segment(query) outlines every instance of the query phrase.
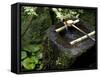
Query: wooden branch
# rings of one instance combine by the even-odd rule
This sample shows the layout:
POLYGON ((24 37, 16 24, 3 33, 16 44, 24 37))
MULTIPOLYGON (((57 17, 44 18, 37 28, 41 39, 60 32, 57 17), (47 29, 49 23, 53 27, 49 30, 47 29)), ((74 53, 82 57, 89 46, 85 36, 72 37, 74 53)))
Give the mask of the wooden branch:
POLYGON ((92 32, 79 38, 70 42, 71 45, 74 45, 76 43, 81 42, 81 41, 86 39, 86 37, 87 39, 89 35, 89 37, 95 34, 95 31, 92 31, 92 32), (87 35, 88 35, 88 36, 87 37, 87 35))
MULTIPOLYGON (((68 24, 74 24, 80 21, 78 20, 80 19, 78 19, 74 21, 70 20, 67 21, 68 24)), ((55 30, 57 32, 59 32, 66 28, 67 25, 65 25, 55 30)))

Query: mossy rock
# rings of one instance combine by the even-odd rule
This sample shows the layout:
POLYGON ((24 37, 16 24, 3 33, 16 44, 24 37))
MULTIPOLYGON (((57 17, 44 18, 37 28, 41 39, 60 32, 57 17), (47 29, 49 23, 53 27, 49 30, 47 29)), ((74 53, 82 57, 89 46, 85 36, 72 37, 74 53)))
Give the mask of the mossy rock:
MULTIPOLYGON (((71 36, 70 32, 66 32, 66 30, 61 31, 63 32, 57 33, 55 32, 55 28, 56 29, 64 25, 58 24, 56 25, 54 25, 50 27, 47 33, 48 40, 46 40, 44 47, 45 47, 44 56, 44 62, 46 66, 45 68, 51 70, 59 70, 64 69, 62 70, 70 68, 73 63, 74 63, 77 58, 78 57, 82 55, 83 53, 88 52, 88 50, 92 48, 95 44, 95 42, 90 39, 89 38, 82 41, 74 45, 70 45, 69 42, 82 36, 84 35, 73 28, 73 36, 71 36)), ((80 20, 80 22, 76 24, 75 25, 83 30, 88 33, 94 30, 95 29, 88 24, 82 20, 80 20)))

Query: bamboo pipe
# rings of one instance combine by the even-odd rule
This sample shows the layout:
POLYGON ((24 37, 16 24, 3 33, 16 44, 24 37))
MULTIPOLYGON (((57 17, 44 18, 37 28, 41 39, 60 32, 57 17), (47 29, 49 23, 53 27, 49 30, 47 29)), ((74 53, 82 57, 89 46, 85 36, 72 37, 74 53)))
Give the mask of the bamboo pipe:
MULTIPOLYGON (((55 30, 56 32, 60 32, 61 31, 67 27, 66 23, 63 24, 65 25, 55 30)), ((73 21, 74 20, 69 20, 66 22, 70 25, 73 23, 74 24, 80 21, 79 20, 78 18, 77 20, 73 21)))
POLYGON ((87 33, 82 30, 74 25, 75 23, 79 22, 79 19, 78 19, 74 21, 73 20, 69 20, 65 22, 64 23, 65 26, 62 27, 55 30, 56 32, 60 32, 61 31, 65 28, 69 26, 72 26, 79 31, 84 34, 88 36, 91 40, 95 41, 95 39, 87 35, 87 33))
POLYGON ((89 37, 95 34, 95 31, 90 32, 92 33, 88 33, 88 34, 81 37, 77 39, 70 42, 71 45, 75 45, 74 44, 86 39, 86 37, 87 39, 89 35, 89 37), (87 35, 88 35, 88 36, 87 37, 87 35))
POLYGON ((95 39, 87 35, 87 33, 82 30, 74 25, 73 23, 72 25, 73 27, 82 33, 88 36, 91 40, 95 41, 95 39))
POLYGON ((63 26, 59 28, 54 31, 59 32, 66 28, 66 26, 63 26))

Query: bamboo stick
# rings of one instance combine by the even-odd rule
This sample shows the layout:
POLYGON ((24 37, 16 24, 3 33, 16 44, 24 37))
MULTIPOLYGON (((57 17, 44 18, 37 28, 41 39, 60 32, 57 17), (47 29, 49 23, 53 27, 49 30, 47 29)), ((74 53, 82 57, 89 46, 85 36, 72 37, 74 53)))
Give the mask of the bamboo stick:
POLYGON ((92 32, 79 38, 70 42, 71 45, 74 45, 76 43, 81 42, 81 41, 86 39, 86 37, 87 39, 89 35, 89 37, 95 34, 95 31, 92 31, 92 32), (88 35, 88 36, 87 37, 87 35, 88 35))
POLYGON ((66 28, 66 26, 63 26, 59 28, 54 31, 59 32, 66 28))
MULTIPOLYGON (((64 26, 61 27, 55 30, 57 32, 59 32, 66 28, 67 25, 64 23, 64 26)), ((78 20, 80 19, 78 19, 74 21, 70 20, 67 21, 67 24, 72 24, 73 23, 74 24, 80 21, 78 20)))
POLYGON ((78 19, 74 21, 73 20, 73 24, 80 22, 79 21, 79 19, 78 19))
POLYGON ((95 39, 87 35, 88 34, 73 24, 72 25, 73 27, 82 33, 88 36, 91 40, 95 41, 95 39))

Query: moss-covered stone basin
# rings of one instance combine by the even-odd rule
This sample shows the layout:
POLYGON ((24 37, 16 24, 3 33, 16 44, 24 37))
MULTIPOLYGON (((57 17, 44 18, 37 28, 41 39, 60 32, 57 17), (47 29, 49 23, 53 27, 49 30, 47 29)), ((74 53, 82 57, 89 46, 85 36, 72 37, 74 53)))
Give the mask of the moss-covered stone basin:
MULTIPOLYGON (((82 55, 83 53, 88 52, 88 50, 92 48, 95 44, 95 42, 88 38, 80 42, 73 45, 70 45, 69 42, 71 42, 71 41, 76 39, 84 35, 85 34, 83 34, 74 28, 72 27, 68 29, 68 31, 65 29, 60 32, 59 33, 55 32, 55 28, 56 29, 63 26, 63 24, 61 23, 56 24, 58 25, 54 25, 49 28, 47 34, 48 39, 49 43, 49 47, 48 48, 50 47, 52 51, 50 52, 51 51, 47 51, 48 55, 47 53, 46 56, 49 56, 47 60, 48 66, 47 68, 52 70, 53 68, 53 70, 58 69, 56 70, 61 69, 59 70, 63 69, 67 69, 70 68, 73 63, 74 63, 77 58, 78 57, 82 55), (53 58, 50 58, 51 57, 53 58)), ((89 33, 93 31, 95 29, 87 23, 82 20, 80 20, 80 22, 76 24, 75 25, 86 32, 87 33, 89 33)), ((95 36, 92 37, 95 38, 95 36)))

